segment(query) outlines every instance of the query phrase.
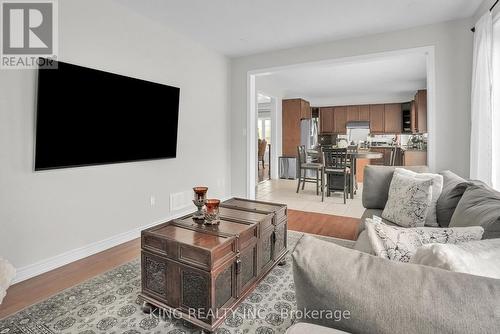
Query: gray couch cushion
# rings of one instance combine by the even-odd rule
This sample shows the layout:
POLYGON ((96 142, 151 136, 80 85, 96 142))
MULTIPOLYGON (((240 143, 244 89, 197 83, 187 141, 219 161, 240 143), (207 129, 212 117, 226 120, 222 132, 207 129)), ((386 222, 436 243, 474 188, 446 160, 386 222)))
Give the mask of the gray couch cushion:
POLYGON ((395 168, 403 168, 420 173, 427 172, 429 171, 427 166, 418 166, 398 167, 367 165, 364 169, 362 201, 363 205, 366 209, 384 209, 386 202, 387 202, 390 185, 395 168))
POLYGON ((293 254, 293 266, 297 305, 299 310, 337 310, 350 312, 350 318, 337 321, 325 317, 321 319, 307 319, 307 322, 355 333, 406 333, 410 334, 425 333, 496 333, 500 327, 500 318, 498 314, 500 307, 500 280, 446 271, 441 269, 418 265, 390 261, 328 243, 306 235, 298 243, 293 254))
POLYGON ((443 188, 440 196, 437 202, 436 208, 438 224, 442 227, 447 227, 449 224, 454 211, 456 207, 464 192, 468 185, 464 179, 452 172, 447 170, 440 173, 443 177, 443 188))
POLYGON ((470 184, 463 194, 454 212, 449 227, 476 226, 482 226, 484 229, 483 239, 500 238, 500 193, 495 191, 487 186, 475 184, 470 184))

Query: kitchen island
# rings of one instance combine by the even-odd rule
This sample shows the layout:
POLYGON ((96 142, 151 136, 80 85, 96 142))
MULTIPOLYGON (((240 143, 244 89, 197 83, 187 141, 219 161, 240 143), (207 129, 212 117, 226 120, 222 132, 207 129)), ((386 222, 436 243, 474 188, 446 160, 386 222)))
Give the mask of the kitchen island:
POLYGON ((370 160, 370 164, 375 165, 382 165, 386 166, 391 165, 391 151, 395 148, 396 155, 394 163, 395 166, 406 166, 427 165, 427 149, 422 149, 409 147, 405 145, 398 145, 396 146, 387 145, 383 146, 370 147, 370 150, 374 152, 378 152, 382 154, 382 157, 379 159, 370 160))

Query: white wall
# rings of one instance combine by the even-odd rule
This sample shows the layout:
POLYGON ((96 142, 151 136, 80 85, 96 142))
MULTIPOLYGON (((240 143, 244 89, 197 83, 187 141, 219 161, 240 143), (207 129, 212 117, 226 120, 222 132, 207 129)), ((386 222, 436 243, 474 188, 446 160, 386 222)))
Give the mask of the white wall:
POLYGON ((232 59, 231 64, 231 130, 232 194, 243 196, 247 193, 246 185, 247 155, 246 139, 242 134, 247 126, 247 72, 255 70, 353 56, 426 46, 435 46, 436 76, 436 137, 436 170, 451 169, 464 176, 469 175, 470 107, 470 89, 472 54, 472 35, 470 31, 471 19, 464 19, 439 24, 339 41, 260 54, 232 59))
MULTIPOLYGON (((484 0, 478 8, 475 13, 473 17, 473 22, 471 23, 475 24, 483 14, 487 12, 495 2, 497 0, 484 0)), ((494 11, 495 12, 499 10, 500 4, 497 4, 494 11)))
POLYGON ((209 187, 209 196, 224 197, 230 195, 230 150, 228 98, 229 62, 225 57, 208 50, 200 45, 112 1, 95 0, 59 1, 60 60, 156 82, 177 86, 181 89, 177 159, 173 159, 66 169, 41 172, 33 172, 35 72, 27 70, 0 70, 0 255, 20 268, 140 227, 165 219, 175 214, 169 207, 170 193, 189 191, 193 185, 204 184, 209 187), (150 206, 150 195, 156 196, 156 206, 150 206))

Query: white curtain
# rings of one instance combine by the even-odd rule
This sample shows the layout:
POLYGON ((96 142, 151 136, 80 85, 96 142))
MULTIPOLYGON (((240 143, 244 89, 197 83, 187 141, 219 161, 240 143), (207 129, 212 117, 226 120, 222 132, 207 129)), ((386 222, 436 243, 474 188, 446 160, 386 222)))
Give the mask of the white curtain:
POLYGON ((493 56, 492 60, 493 74, 493 90, 492 88, 493 96, 492 121, 493 138, 492 139, 492 185, 495 189, 500 190, 500 16, 497 10, 497 14, 493 16, 493 56))
POLYGON ((489 11, 481 17, 475 26, 473 50, 473 57, 471 107, 471 136, 470 177, 492 185, 493 162, 492 105, 492 91, 493 75, 492 62, 493 26, 491 14, 489 11))

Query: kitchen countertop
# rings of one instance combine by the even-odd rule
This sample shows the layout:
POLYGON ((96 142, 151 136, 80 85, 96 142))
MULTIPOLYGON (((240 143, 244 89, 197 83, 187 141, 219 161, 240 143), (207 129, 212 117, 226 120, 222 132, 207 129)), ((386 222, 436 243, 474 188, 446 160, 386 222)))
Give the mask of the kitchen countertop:
POLYGON ((376 146, 372 146, 365 148, 361 147, 357 149, 360 151, 368 151, 372 149, 391 149, 395 147, 399 148, 404 151, 423 151, 423 152, 427 151, 427 149, 409 148, 408 149, 407 145, 399 145, 395 146, 389 145, 380 145, 376 146))
MULTIPOLYGON (((399 148, 404 151, 426 151, 426 149, 410 148, 409 148, 405 145, 398 145, 397 148, 399 148)), ((377 148, 384 149, 391 149, 396 146, 387 145, 383 145, 381 146, 372 146, 368 149, 379 149, 377 148)))
POLYGON ((426 149, 410 148, 409 148, 406 146, 401 146, 401 148, 400 146, 401 150, 406 151, 420 151, 424 152, 428 150, 426 149))

